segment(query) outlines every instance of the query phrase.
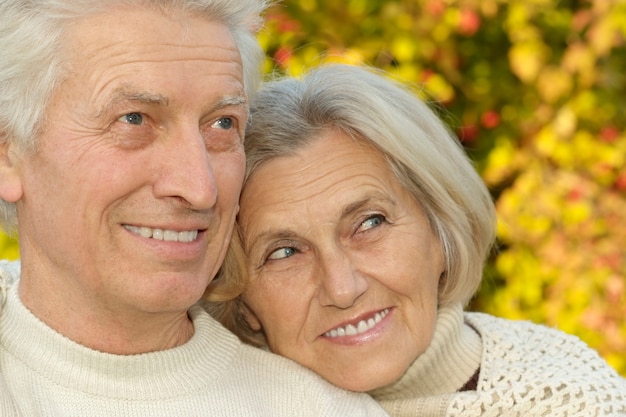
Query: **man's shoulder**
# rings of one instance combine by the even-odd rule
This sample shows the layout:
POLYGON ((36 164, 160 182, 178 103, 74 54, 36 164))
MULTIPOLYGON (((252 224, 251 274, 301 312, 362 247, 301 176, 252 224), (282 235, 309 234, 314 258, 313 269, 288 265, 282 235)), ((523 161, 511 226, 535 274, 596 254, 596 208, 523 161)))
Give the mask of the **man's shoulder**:
POLYGON ((221 393, 224 397, 237 402, 241 412, 245 411, 248 404, 255 403, 255 415, 289 416, 293 415, 308 416, 388 416, 370 396, 355 393, 341 389, 331 384, 312 371, 287 358, 272 353, 266 350, 243 343, 208 314, 200 302, 198 308, 194 307, 191 311, 191 315, 201 331, 207 356, 203 360, 211 363, 213 369, 220 368, 211 376, 221 381, 218 389, 227 387, 227 391, 221 393), (248 399, 242 403, 241 398, 248 399))
POLYGON ((274 354, 263 349, 247 345, 242 343, 238 352, 238 359, 231 370, 233 378, 243 378, 260 382, 258 386, 262 396, 271 404, 271 400, 282 402, 285 407, 289 401, 296 411, 309 410, 309 415, 336 416, 350 415, 355 416, 388 416, 383 410, 370 396, 341 389, 330 383, 312 371, 287 358, 274 354))
POLYGON ((20 416, 13 401, 10 394, 3 377, 0 373, 0 416, 5 417, 15 417, 20 416))

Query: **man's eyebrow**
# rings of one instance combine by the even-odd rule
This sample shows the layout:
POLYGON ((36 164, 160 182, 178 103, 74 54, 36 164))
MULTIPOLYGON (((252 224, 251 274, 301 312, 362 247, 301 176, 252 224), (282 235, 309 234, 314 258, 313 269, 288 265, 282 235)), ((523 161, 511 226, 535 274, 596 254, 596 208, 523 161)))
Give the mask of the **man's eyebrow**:
POLYGON ((169 104, 169 99, 163 95, 146 92, 140 92, 128 86, 121 86, 113 91, 113 93, 104 105, 98 109, 96 116, 100 116, 105 113, 117 103, 128 101, 133 102, 139 102, 147 104, 152 104, 166 106, 169 104))
POLYGON ((224 97, 218 101, 214 107, 217 109, 232 106, 247 105, 247 100, 244 94, 235 94, 233 95, 229 95, 224 97))
POLYGON ((209 113, 230 107, 243 107, 247 116, 249 116, 249 111, 248 102, 246 96, 242 93, 236 93, 238 94, 228 95, 223 97, 216 103, 209 108, 209 113))
MULTIPOLYGON (((110 97, 103 106, 97 110, 96 117, 101 116, 118 103, 125 102, 138 102, 148 104, 164 106, 168 106, 170 102, 169 98, 163 95, 142 91, 140 91, 132 85, 124 84, 114 90, 110 97)), ((232 106, 246 106, 247 110, 247 99, 244 93, 236 93, 231 95, 227 95, 221 98, 208 109, 213 111, 232 106)))

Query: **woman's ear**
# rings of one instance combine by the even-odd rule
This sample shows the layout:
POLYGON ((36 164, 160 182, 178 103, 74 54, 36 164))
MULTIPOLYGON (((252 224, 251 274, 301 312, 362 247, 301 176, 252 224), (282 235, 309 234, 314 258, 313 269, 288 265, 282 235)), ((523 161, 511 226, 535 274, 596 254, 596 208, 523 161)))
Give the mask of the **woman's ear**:
POLYGON ((240 311, 245 321, 251 330, 258 332, 262 330, 262 326, 256 315, 254 313, 248 306, 244 301, 240 305, 240 311))
POLYGON ((21 178, 17 164, 17 156, 7 138, 5 133, 0 130, 0 198, 10 203, 14 203, 21 199, 23 191, 21 178))

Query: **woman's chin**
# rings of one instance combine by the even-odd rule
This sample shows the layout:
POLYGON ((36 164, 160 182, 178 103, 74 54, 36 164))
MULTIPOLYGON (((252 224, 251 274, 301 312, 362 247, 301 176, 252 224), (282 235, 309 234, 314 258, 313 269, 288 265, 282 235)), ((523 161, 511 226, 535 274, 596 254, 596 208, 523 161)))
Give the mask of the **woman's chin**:
POLYGON ((382 373, 378 372, 368 372, 366 373, 358 372, 352 375, 325 375, 318 370, 313 370, 319 373, 326 379, 333 384, 339 387, 350 391, 359 392, 368 392, 385 386, 391 384, 396 381, 402 376, 402 372, 386 372, 382 373))

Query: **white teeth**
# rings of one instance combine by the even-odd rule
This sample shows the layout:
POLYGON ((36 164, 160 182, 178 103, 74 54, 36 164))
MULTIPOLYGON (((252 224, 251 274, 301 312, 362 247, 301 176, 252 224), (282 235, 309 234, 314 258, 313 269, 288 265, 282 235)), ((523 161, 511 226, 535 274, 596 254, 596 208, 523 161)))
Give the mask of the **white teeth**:
POLYGON ((346 336, 354 336, 358 334, 364 333, 370 330, 384 318, 388 314, 389 310, 388 308, 382 311, 375 314, 374 317, 364 320, 359 321, 357 325, 348 324, 347 326, 343 327, 339 327, 331 330, 325 333, 325 336, 332 338, 346 336))
POLYGON ((178 241, 178 232, 167 230, 163 232, 163 240, 168 241, 178 241))
POLYGON ((357 332, 360 333, 362 333, 368 330, 369 330, 369 319, 368 322, 362 321, 361 320, 358 324, 358 328, 357 332))
POLYGON ((191 231, 186 231, 178 232, 178 241, 181 242, 189 242, 193 241, 197 238, 198 234, 198 230, 195 230, 191 231))
POLYGON ((154 229, 147 227, 139 227, 127 225, 123 227, 131 232, 146 238, 175 242, 190 242, 195 240, 198 235, 198 230, 184 231, 179 232, 171 230, 154 229))

